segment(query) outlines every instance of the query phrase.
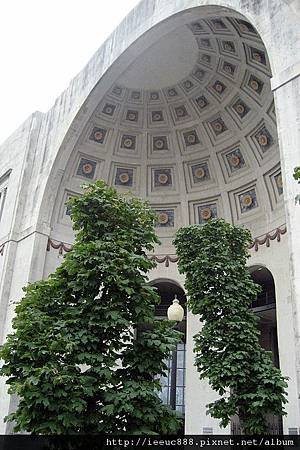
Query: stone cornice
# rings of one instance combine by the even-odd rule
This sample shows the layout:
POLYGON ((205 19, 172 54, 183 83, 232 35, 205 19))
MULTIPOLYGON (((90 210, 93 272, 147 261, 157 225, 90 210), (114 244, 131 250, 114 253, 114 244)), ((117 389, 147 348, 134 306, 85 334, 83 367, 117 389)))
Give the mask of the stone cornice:
POLYGON ((249 248, 250 249, 255 248, 253 249, 257 252, 259 248, 259 246, 264 245, 266 245, 266 247, 270 247, 270 241, 277 240, 277 242, 281 242, 281 236, 285 234, 287 232, 287 228, 286 225, 281 225, 281 226, 263 235, 256 237, 253 241, 249 248))
POLYGON ((148 259, 151 260, 152 260, 158 263, 164 263, 165 265, 165 267, 169 267, 170 263, 174 263, 178 262, 178 256, 174 254, 175 255, 147 255, 148 259))
POLYGON ((8 245, 6 244, 13 243, 17 244, 20 242, 26 239, 35 234, 37 234, 43 236, 48 237, 48 241, 49 239, 48 234, 41 232, 37 230, 35 230, 23 236, 22 236, 18 239, 8 239, 1 243, 0 244, 0 256, 3 256, 4 252, 4 248, 8 245))
MULTIPOLYGON (((257 252, 259 249, 259 247, 265 245, 266 247, 270 247, 271 241, 276 240, 279 242, 281 241, 281 236, 287 233, 287 228, 285 224, 284 224, 267 233, 254 238, 249 248, 257 252)), ((58 250, 60 255, 64 253, 70 252, 72 249, 72 244, 59 241, 52 239, 49 236, 47 244, 47 251, 51 251, 51 248, 58 250)), ((166 255, 168 254, 163 255, 148 255, 148 258, 160 264, 164 263, 167 268, 170 264, 178 262, 178 258, 176 254, 166 255)), ((4 252, 5 246, 9 241, 0 244, 0 256, 3 256, 4 252)))
POLYGON ((47 251, 50 251, 51 247, 57 250, 59 250, 59 254, 63 254, 65 252, 70 252, 72 249, 72 245, 70 244, 68 244, 54 240, 49 237, 47 245, 47 251))
MULTIPOLYGON (((253 249, 256 253, 259 249, 259 247, 265 245, 266 247, 270 247, 271 241, 276 240, 279 242, 281 241, 281 236, 286 234, 287 230, 286 225, 284 224, 267 233, 257 237, 255 237, 249 247, 249 249, 253 249)), ((178 263, 178 256, 175 254, 161 254, 157 255, 151 254, 147 256, 151 260, 156 262, 160 264, 164 263, 165 267, 169 267, 170 263, 178 263)), ((72 244, 58 241, 54 240, 49 237, 47 245, 47 251, 49 251, 53 248, 59 251, 60 256, 65 252, 70 252, 72 249, 72 244)), ((0 255, 1 253, 1 245, 0 247, 0 255)))

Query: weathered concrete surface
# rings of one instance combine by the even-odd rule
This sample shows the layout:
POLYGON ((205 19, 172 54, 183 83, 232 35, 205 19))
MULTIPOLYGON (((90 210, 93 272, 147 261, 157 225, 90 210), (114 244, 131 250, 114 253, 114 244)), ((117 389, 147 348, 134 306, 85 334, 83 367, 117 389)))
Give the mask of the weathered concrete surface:
MULTIPOLYGON (((144 0, 131 12, 95 54, 85 68, 72 81, 69 87, 57 100, 48 113, 34 113, 0 148, 0 176, 11 170, 5 214, 0 225, 0 244, 5 243, 4 252, 0 259, 0 328, 3 338, 10 329, 13 312, 12 302, 20 298, 22 294, 21 288, 29 281, 38 280, 55 268, 60 260, 53 254, 45 266, 46 254, 45 250, 60 185, 77 142, 99 101, 125 69, 131 65, 137 57, 175 28, 184 16, 191 21, 196 10, 205 16, 240 16, 246 18, 259 32, 269 56, 273 77, 272 87, 275 93, 277 119, 285 193, 285 208, 289 232, 289 251, 261 250, 265 264, 271 258, 273 266, 273 274, 279 287, 281 270, 283 283, 277 293, 279 301, 278 315, 279 339, 282 367, 291 377, 289 415, 285 422, 285 432, 291 427, 299 427, 300 357, 300 266, 299 262, 300 248, 300 207, 295 206, 294 198, 299 192, 299 186, 291 177, 294 167, 300 163, 299 60, 299 7, 297 1, 269 0, 229 0, 225 1, 177 0, 144 0), (283 331, 285 327, 290 329, 291 317, 295 318, 293 332, 287 336, 283 331), (290 262, 291 284, 291 293, 288 273, 286 271, 288 258, 290 262), (296 346, 296 363, 292 350, 289 358, 288 351, 296 346), (283 269, 281 260, 287 261, 283 269), (288 306, 283 306, 287 297, 288 306)), ((190 399, 194 388, 203 405, 212 394, 205 388, 196 388, 191 384, 187 387, 189 408, 187 429, 191 434, 200 432, 197 420, 199 406, 190 399)), ((0 393, 0 410, 3 417, 9 410, 9 397, 5 395, 5 387, 2 383, 0 393)), ((190 383, 194 383, 191 352, 188 357, 190 383)), ((60 236, 62 240, 71 235, 67 233, 60 236)), ((0 432, 5 432, 5 426, 2 422, 0 432)), ((190 334, 194 328, 191 323, 190 334)), ((217 430, 215 422, 211 425, 217 430)), ((160 276, 166 275, 162 270, 160 276)), ((173 274, 174 280, 179 278, 173 274)))

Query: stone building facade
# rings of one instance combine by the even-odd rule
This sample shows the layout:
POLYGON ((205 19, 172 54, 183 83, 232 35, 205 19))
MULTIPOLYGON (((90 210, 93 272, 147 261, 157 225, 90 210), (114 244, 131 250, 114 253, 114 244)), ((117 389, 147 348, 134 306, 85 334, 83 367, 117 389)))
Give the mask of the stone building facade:
MULTIPOLYGON (((142 0, 106 41, 47 113, 34 112, 0 148, 0 341, 10 332, 15 303, 22 297, 22 287, 29 282, 45 278, 60 264, 63 253, 69 250, 74 238, 69 212, 64 203, 71 196, 80 194, 82 183, 102 178, 122 192, 130 191, 149 201, 158 214, 157 229, 161 242, 153 255, 158 263, 150 275, 150 281, 157 286, 183 288, 184 280, 178 272, 172 239, 178 227, 194 223, 202 224, 211 218, 222 217, 234 224, 242 224, 250 229, 253 237, 249 266, 254 278, 263 285, 266 295, 254 308, 261 320, 263 344, 272 350, 284 375, 289 376, 287 415, 283 420, 283 432, 300 434, 300 205, 294 199, 300 192, 300 187, 292 176, 294 167, 300 164, 300 6, 296 0, 142 0)), ((193 365, 192 338, 199 326, 198 320, 187 313, 185 373, 185 429, 188 434, 223 433, 216 421, 206 414, 206 404, 216 397, 206 382, 200 381, 193 365)), ((15 407, 16 400, 7 396, 4 380, 0 389, 1 433, 8 431, 1 419, 15 407)))

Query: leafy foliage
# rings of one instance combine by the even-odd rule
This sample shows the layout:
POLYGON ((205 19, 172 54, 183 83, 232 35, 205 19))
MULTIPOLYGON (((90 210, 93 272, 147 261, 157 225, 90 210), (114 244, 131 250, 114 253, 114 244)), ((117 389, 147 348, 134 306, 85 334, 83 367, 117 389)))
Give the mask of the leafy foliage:
POLYGON ((299 184, 300 182, 300 166, 294 168, 294 172, 293 175, 294 179, 298 181, 299 184))
POLYGON ((248 255, 248 244, 252 241, 249 230, 233 226, 220 219, 209 222, 202 227, 196 225, 182 228, 178 231, 174 242, 179 258, 179 270, 186 275, 186 288, 189 298, 188 305, 192 313, 199 314, 204 326, 194 337, 195 363, 202 379, 208 378, 210 385, 222 398, 208 405, 209 411, 212 417, 220 419, 223 427, 228 425, 232 416, 238 413, 244 433, 264 433, 267 427, 265 420, 266 414, 284 415, 283 404, 287 402, 285 389, 287 385, 279 370, 273 364, 270 353, 261 348, 259 341, 259 332, 257 328, 257 320, 254 314, 249 308, 252 301, 256 298, 259 288, 252 280, 246 266, 248 255))
POLYGON ((140 200, 127 196, 121 196, 112 188, 108 188, 102 180, 86 187, 83 195, 70 201, 74 226, 77 233, 73 250, 66 255, 61 265, 47 280, 34 283, 25 288, 25 296, 16 308, 16 316, 13 322, 14 332, 8 336, 0 355, 5 360, 1 373, 7 376, 10 393, 18 394, 20 401, 17 411, 8 416, 8 420, 16 422, 15 430, 46 434, 99 433, 175 433, 181 423, 174 412, 160 401, 157 392, 160 387, 155 375, 164 373, 166 369, 164 359, 174 348, 180 336, 167 321, 156 321, 154 315, 154 307, 160 300, 158 295, 147 283, 146 274, 155 264, 146 257, 145 250, 152 250, 157 240, 153 229, 154 215, 150 208, 140 200), (135 338, 135 328, 142 323, 147 323, 150 330, 135 338))

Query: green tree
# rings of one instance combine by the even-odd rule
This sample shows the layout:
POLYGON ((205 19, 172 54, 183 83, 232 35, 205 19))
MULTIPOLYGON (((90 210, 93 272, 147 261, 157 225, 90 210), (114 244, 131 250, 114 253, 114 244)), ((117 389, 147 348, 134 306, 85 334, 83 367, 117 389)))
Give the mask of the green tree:
POLYGON ((300 182, 300 167, 296 167, 295 166, 293 175, 294 179, 298 181, 299 184, 300 182))
POLYGON ((256 316, 250 309, 251 302, 256 298, 259 288, 252 280, 246 266, 248 255, 248 246, 251 241, 251 236, 249 231, 240 227, 233 226, 220 219, 209 222, 202 227, 198 225, 182 228, 178 231, 174 242, 179 258, 179 270, 186 275, 186 288, 189 299, 188 306, 192 313, 199 314, 203 327, 194 337, 195 363, 202 379, 207 378, 212 388, 222 397, 207 406, 212 417, 219 419, 222 427, 229 425, 232 416, 236 414, 239 416, 243 432, 247 434, 264 433, 267 429, 265 414, 284 415, 283 404, 287 402, 285 389, 287 385, 279 370, 273 364, 271 354, 260 347, 256 316))
POLYGON ((9 391, 20 396, 18 409, 7 418, 16 422, 15 430, 46 434, 95 433, 174 433, 180 427, 180 421, 169 407, 163 405, 158 396, 159 382, 154 376, 165 372, 166 367, 163 361, 174 347, 180 336, 179 332, 172 329, 169 322, 155 320, 154 307, 160 300, 157 294, 147 283, 146 273, 155 266, 146 256, 145 251, 151 251, 157 240, 153 229, 154 215, 149 206, 136 198, 119 195, 115 189, 107 187, 104 182, 100 181, 85 188, 83 195, 70 201, 76 237, 72 251, 66 255, 61 265, 47 280, 34 283, 25 288, 25 296, 16 308, 16 316, 13 321, 13 333, 8 336, 0 355, 5 360, 1 373, 8 377, 9 391), (136 325, 146 323, 149 330, 135 338, 136 325))

